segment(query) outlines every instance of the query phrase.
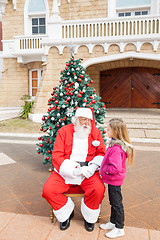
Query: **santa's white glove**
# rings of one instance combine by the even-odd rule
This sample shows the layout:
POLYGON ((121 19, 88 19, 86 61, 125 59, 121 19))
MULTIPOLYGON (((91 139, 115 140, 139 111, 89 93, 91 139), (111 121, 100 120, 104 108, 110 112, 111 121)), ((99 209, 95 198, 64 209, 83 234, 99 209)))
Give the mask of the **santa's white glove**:
POLYGON ((88 165, 90 166, 85 166, 81 167, 81 174, 85 176, 86 178, 90 178, 95 172, 98 168, 98 165, 93 163, 93 164, 88 165))
POLYGON ((81 168, 82 167, 78 166, 74 169, 73 173, 75 176, 79 176, 83 173, 81 173, 81 168))

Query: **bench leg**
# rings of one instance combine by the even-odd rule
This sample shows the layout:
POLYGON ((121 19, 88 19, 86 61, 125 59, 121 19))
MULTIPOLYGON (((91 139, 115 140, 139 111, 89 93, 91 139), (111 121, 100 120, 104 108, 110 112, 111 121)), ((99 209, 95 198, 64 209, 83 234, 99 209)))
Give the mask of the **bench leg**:
POLYGON ((50 215, 51 223, 53 223, 54 216, 53 211, 53 209, 51 205, 50 206, 50 215))

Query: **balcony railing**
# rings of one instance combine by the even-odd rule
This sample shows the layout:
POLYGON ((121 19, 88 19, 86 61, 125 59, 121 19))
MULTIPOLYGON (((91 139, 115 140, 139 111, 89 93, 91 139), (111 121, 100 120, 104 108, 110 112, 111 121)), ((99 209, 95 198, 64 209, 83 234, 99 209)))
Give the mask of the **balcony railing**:
POLYGON ((65 39, 69 39, 96 38, 118 37, 138 36, 151 35, 159 35, 160 33, 160 17, 149 17, 143 16, 135 18, 122 18, 124 19, 119 18, 115 20, 107 19, 94 19, 75 21, 65 21, 65 23, 62 23, 62 38, 65 39))
POLYGON ((19 49, 24 49, 22 50, 27 49, 41 49, 42 47, 41 43, 39 42, 43 39, 41 37, 31 38, 26 38, 22 37, 21 39, 21 36, 18 40, 19 42, 19 49))

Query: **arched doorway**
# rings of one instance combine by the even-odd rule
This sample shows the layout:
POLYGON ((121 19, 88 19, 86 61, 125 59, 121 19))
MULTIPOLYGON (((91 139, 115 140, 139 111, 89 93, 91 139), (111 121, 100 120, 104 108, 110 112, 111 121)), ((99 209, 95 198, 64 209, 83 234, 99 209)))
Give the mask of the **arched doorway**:
POLYGON ((128 67, 126 68, 118 68, 100 72, 100 93, 103 102, 105 102, 107 107, 110 108, 159 108, 160 106, 160 69, 149 68, 135 67, 128 67))

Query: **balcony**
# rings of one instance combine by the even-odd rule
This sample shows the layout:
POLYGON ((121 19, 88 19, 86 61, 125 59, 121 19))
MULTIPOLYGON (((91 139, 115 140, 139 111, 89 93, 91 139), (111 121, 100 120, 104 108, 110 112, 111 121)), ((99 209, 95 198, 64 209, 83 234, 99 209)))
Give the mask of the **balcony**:
POLYGON ((54 46, 59 49, 59 54, 63 54, 63 49, 67 46, 74 47, 75 55, 77 52, 79 47, 83 45, 87 46, 91 54, 95 45, 99 45, 103 46, 105 54, 107 53, 109 46, 113 44, 117 44, 120 48, 120 52, 124 52, 124 49, 127 44, 131 43, 135 45, 138 53, 143 43, 148 42, 152 44, 154 51, 156 51, 158 46, 160 42, 160 16, 140 16, 138 17, 131 18, 103 19, 96 19, 76 20, 64 21, 60 20, 56 22, 50 19, 47 26, 48 32, 48 36, 15 36, 13 40, 3 40, 3 57, 13 57, 18 58, 18 62, 42 61, 46 61, 46 56, 50 47, 54 46))
POLYGON ((33 61, 45 61, 46 59, 45 55, 46 56, 44 48, 41 43, 41 41, 47 36, 27 36, 29 37, 23 36, 17 36, 12 40, 3 40, 3 57, 13 57, 18 58, 18 62, 24 62, 22 63, 33 61))
POLYGON ((160 16, 140 16, 136 17, 110 19, 108 18, 100 19, 94 19, 62 21, 56 25, 50 22, 50 24, 57 34, 52 37, 42 40, 42 45, 48 45, 57 46, 61 55, 63 51, 63 48, 69 44, 75 45, 75 53, 80 45, 84 45, 88 46, 90 54, 94 46, 98 44, 102 45, 107 53, 109 45, 115 43, 120 46, 120 51, 123 52, 124 46, 129 43, 134 43, 137 47, 137 51, 139 51, 141 45, 145 42, 152 42, 155 51, 160 38, 160 16))

